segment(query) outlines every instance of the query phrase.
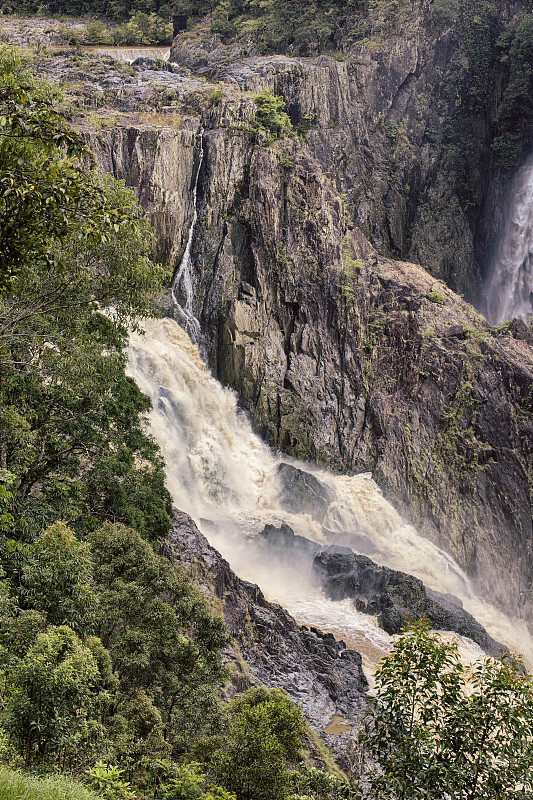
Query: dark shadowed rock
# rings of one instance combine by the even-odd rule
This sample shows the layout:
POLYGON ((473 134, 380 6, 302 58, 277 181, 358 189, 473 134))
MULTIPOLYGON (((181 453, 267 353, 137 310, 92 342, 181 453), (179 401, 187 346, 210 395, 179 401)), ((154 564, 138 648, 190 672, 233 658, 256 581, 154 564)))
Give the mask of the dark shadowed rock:
MULTIPOLYGON (((366 704, 365 693, 368 685, 361 666, 361 656, 335 639, 333 635, 299 625, 281 606, 267 601, 258 586, 239 579, 218 552, 210 545, 187 514, 176 511, 172 531, 160 546, 160 552, 172 561, 180 563, 208 597, 212 599, 221 610, 233 643, 226 656, 232 667, 232 691, 241 691, 252 685, 261 684, 283 688, 301 706, 308 721, 317 732, 322 733, 332 716, 337 713, 352 725, 357 723, 366 704)), ((328 743, 340 753, 348 744, 350 736, 329 738, 328 743)))
POLYGON ((345 548, 333 547, 325 548, 315 556, 313 567, 327 595, 334 600, 351 599, 358 610, 377 617, 380 626, 389 634, 397 634, 407 625, 425 617, 434 629, 453 631, 472 640, 489 654, 497 654, 502 648, 470 614, 463 609, 459 600, 449 595, 442 595, 427 589, 422 581, 405 573, 378 565, 365 556, 357 555, 345 548))
POLYGON ((269 550, 282 556, 289 551, 299 554, 311 559, 321 550, 321 546, 315 542, 299 535, 295 535, 293 530, 286 523, 282 523, 278 529, 272 524, 267 524, 257 538, 258 542, 267 546, 269 550))
POLYGON ((279 497, 281 506, 292 513, 308 514, 318 521, 322 521, 329 506, 336 496, 334 489, 321 482, 313 475, 283 462, 278 467, 278 475, 281 487, 279 497))

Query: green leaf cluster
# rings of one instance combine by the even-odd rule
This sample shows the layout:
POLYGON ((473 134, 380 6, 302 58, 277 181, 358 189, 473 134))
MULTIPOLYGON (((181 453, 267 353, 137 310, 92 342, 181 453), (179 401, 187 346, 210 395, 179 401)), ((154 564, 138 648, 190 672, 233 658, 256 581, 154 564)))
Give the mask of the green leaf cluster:
POLYGON ((17 581, 2 581, 3 616, 0 626, 0 725, 27 766, 37 763, 73 768, 99 755, 134 760, 148 756, 178 755, 188 749, 190 741, 217 725, 220 713, 219 688, 225 677, 220 655, 228 640, 222 620, 213 618, 202 594, 182 571, 174 567, 135 532, 117 523, 107 523, 91 535, 88 541, 81 541, 62 523, 55 523, 24 551, 17 581))
POLYGON ((274 140, 291 134, 293 130, 291 121, 286 111, 285 101, 283 97, 274 95, 270 90, 266 89, 260 93, 254 95, 254 100, 256 107, 256 112, 255 119, 252 125, 253 129, 257 131, 262 131, 266 133, 269 140, 274 140))
POLYGON ((36 85, 14 49, 3 46, 0 50, 0 229, 0 288, 16 290, 11 280, 30 265, 34 269, 61 271, 65 266, 61 258, 61 247, 67 238, 83 244, 107 244, 115 236, 135 226, 139 214, 134 212, 134 203, 124 198, 114 197, 92 176, 87 174, 87 166, 80 159, 88 160, 90 156, 78 134, 70 130, 53 106, 53 102, 58 99, 49 88, 36 85))
POLYGON ((227 725, 223 738, 207 744, 203 752, 200 744, 199 750, 206 762, 207 773, 214 783, 219 784, 235 794, 239 800, 278 800, 287 794, 291 786, 290 766, 298 762, 305 728, 300 708, 295 705, 281 689, 268 689, 264 687, 255 687, 236 697, 229 705, 227 711, 227 725))
POLYGON ((172 36, 172 26, 155 13, 148 14, 138 11, 128 21, 121 24, 112 29, 110 36, 114 44, 121 45, 150 45, 169 44, 172 36))
POLYGON ((533 791, 533 755, 531 749, 533 730, 533 681, 517 659, 505 653, 499 659, 487 658, 477 661, 471 668, 460 664, 456 645, 445 642, 430 632, 428 624, 421 622, 400 636, 389 656, 382 661, 376 676, 376 698, 361 741, 381 765, 370 777, 371 795, 380 800, 418 798, 465 800, 499 800, 503 797, 531 798, 533 791))

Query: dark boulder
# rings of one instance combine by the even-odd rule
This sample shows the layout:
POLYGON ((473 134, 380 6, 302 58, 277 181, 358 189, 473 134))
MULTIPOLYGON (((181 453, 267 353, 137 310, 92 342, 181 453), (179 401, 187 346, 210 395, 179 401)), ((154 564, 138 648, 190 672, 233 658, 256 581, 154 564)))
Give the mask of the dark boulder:
POLYGON ((283 462, 278 467, 278 475, 280 483, 280 489, 279 498, 281 506, 292 513, 303 514, 309 514, 313 519, 322 522, 329 506, 336 496, 334 489, 320 481, 313 475, 283 462))
POLYGON ((267 546, 269 550, 278 555, 283 556, 289 552, 296 553, 311 559, 321 550, 321 546, 311 540, 295 534, 293 530, 286 523, 282 523, 280 527, 278 528, 271 524, 267 524, 258 536, 256 541, 263 545, 267 546))
POLYGON ((422 581, 408 574, 378 565, 366 556, 357 555, 346 548, 335 546, 322 549, 314 558, 313 568, 326 594, 333 600, 351 599, 357 610, 377 617, 379 625, 389 634, 397 634, 407 625, 421 619, 427 619, 434 629, 453 631, 472 640, 491 655, 497 653, 503 648, 489 636, 484 628, 464 609, 458 599, 449 595, 442 595, 426 588, 422 581))

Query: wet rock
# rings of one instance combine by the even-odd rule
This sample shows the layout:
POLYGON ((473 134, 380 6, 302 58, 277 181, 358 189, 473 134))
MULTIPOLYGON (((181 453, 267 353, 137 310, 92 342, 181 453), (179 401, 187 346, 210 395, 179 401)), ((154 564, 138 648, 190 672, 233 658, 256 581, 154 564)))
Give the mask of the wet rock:
MULTIPOLYGON (((331 634, 325 634, 315 628, 300 627, 288 613, 278 605, 267 601, 258 587, 238 578, 227 563, 198 530, 191 517, 176 510, 173 528, 160 547, 162 554, 183 567, 201 587, 205 594, 219 603, 228 629, 234 643, 226 656, 232 665, 233 691, 241 691, 251 685, 261 684, 283 688, 301 706, 308 721, 318 733, 322 733, 332 716, 339 713, 351 725, 358 721, 366 704, 367 681, 363 673, 360 654, 349 650, 331 634)), ((333 737, 327 742, 340 752, 347 746, 348 738, 333 737)))
POLYGON ((524 323, 524 321, 518 318, 514 318, 509 325, 509 334, 514 338, 518 340, 527 342, 528 344, 533 345, 533 334, 530 327, 524 323))
POLYGON ((296 514, 308 514, 318 521, 322 521, 327 511, 328 507, 335 498, 336 494, 334 489, 320 481, 313 475, 286 463, 278 465, 278 476, 281 486, 279 497, 280 503, 286 510, 296 514))
POLYGON ((377 565, 367 557, 355 554, 347 548, 327 547, 314 557, 313 567, 327 596, 334 600, 351 599, 358 611, 376 616, 380 626, 391 635, 399 633, 403 628, 417 620, 426 619, 435 630, 453 631, 472 640, 489 654, 498 654, 502 648, 470 614, 463 609, 459 600, 449 595, 443 595, 426 588, 422 581, 405 573, 377 565))
POLYGON ((289 552, 303 556, 308 559, 312 559, 321 549, 320 545, 304 537, 294 534, 294 531, 285 522, 278 528, 268 523, 255 540, 266 546, 271 552, 282 557, 289 552))

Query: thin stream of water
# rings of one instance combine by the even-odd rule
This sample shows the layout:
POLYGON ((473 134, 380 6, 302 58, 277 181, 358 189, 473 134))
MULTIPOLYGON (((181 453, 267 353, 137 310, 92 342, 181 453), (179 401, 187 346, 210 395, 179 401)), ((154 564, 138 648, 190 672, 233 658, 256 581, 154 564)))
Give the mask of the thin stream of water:
POLYGON ((199 177, 203 161, 203 127, 198 134, 199 149, 198 159, 194 181, 192 197, 193 207, 193 215, 188 235, 187 244, 180 263, 176 271, 171 284, 171 293, 180 321, 193 342, 198 342, 201 332, 199 323, 195 316, 193 307, 194 293, 192 251, 195 230, 198 218, 197 202, 199 177))

